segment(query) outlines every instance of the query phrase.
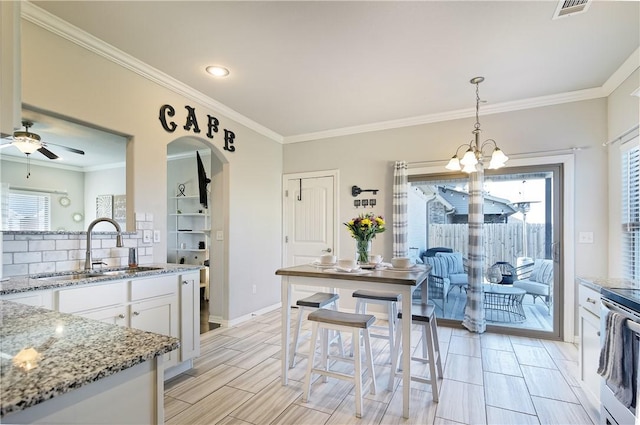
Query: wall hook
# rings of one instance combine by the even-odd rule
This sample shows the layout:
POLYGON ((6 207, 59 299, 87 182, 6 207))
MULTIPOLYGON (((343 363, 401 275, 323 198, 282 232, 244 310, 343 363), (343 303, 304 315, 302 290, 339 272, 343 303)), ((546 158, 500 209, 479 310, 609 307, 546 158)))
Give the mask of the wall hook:
POLYGON ((359 195, 364 192, 371 192, 375 195, 377 194, 378 190, 379 189, 362 189, 359 187, 355 185, 351 187, 353 188, 352 189, 351 193, 353 197, 357 197, 359 195))

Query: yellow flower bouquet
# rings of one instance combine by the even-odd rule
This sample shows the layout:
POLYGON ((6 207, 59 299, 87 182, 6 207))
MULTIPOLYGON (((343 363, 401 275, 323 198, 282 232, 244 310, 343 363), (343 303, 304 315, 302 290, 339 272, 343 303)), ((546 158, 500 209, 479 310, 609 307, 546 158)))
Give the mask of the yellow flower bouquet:
POLYGON ((372 213, 368 213, 362 214, 343 224, 348 228, 352 238, 356 239, 357 245, 357 259, 359 263, 364 264, 368 262, 368 255, 369 245, 371 241, 377 234, 386 231, 385 222, 382 216, 377 216, 372 213))

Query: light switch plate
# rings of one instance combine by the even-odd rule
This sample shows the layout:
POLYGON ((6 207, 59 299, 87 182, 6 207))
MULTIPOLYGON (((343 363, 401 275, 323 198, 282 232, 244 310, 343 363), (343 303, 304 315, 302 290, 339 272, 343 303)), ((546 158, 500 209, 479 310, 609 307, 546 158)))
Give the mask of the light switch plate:
POLYGON ((143 230, 143 243, 151 243, 152 239, 152 231, 150 230, 143 230))
POLYGON ((159 243, 161 242, 161 238, 160 231, 158 230, 154 230, 153 233, 153 242, 155 243, 159 243))
POLYGON ((593 232, 579 232, 579 243, 590 244, 594 242, 594 237, 593 232))
POLYGON ((216 239, 217 241, 221 241, 224 240, 223 233, 223 231, 219 230, 220 231, 216 231, 216 239))

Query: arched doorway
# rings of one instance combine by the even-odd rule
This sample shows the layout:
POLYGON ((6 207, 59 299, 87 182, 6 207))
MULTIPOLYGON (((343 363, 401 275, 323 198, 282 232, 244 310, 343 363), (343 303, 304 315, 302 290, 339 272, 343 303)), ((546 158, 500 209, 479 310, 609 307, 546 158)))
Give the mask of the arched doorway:
POLYGON ((177 139, 167 144, 167 262, 201 265, 205 266, 201 274, 201 333, 208 330, 223 322, 228 315, 228 296, 226 263, 228 224, 228 195, 228 163, 217 148, 204 139, 188 136, 177 139), (206 204, 201 202, 197 157, 199 154, 206 176, 210 181, 206 186, 206 204))

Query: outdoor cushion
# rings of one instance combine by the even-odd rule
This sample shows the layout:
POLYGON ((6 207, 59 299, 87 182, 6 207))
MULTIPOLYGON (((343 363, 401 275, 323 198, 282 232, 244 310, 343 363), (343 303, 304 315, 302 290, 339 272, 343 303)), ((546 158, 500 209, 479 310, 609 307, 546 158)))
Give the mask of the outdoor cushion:
POLYGON ((533 268, 528 280, 532 281, 537 282, 548 284, 552 281, 553 277, 553 262, 550 260, 540 259, 536 259, 534 263, 533 268))
POLYGON ((468 284, 468 274, 466 273, 453 273, 448 275, 451 285, 455 286, 466 285, 468 284))
POLYGON ((423 257, 424 262, 432 267, 430 273, 432 275, 443 277, 447 277, 449 273, 448 269, 448 265, 446 260, 440 257, 423 257))
POLYGON ((514 282, 513 286, 517 288, 523 289, 529 294, 539 295, 544 296, 549 296, 550 287, 548 284, 536 282, 528 280, 520 280, 514 282))
POLYGON ((442 258, 447 262, 449 273, 464 273, 465 271, 461 252, 447 253, 439 252, 434 256, 442 258))

